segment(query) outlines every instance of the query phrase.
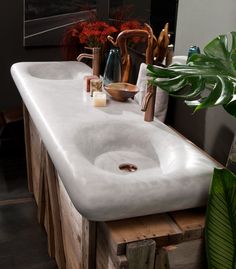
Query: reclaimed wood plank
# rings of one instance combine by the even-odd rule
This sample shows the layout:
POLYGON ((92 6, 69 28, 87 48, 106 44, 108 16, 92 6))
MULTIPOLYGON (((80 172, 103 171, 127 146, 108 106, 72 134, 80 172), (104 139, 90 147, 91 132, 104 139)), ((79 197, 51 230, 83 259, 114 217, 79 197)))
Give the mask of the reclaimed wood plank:
POLYGON ((191 209, 173 212, 169 213, 175 222, 183 232, 183 239, 184 241, 188 240, 192 240, 201 238, 203 235, 205 224, 205 214, 206 208, 194 208, 196 209, 191 209))
POLYGON ((42 142, 41 144, 40 157, 39 182, 39 187, 38 206, 38 219, 39 223, 43 225, 44 223, 46 206, 45 191, 45 152, 44 144, 42 142))
POLYGON ((107 234, 109 240, 109 244, 112 249, 116 255, 121 255, 125 254, 126 246, 127 243, 148 239, 155 239, 158 246, 178 243, 182 241, 182 232, 178 226, 174 222, 167 214, 160 214, 156 215, 153 215, 122 220, 106 222, 104 224, 104 229, 107 234))
POLYGON ((53 225, 52 214, 51 206, 50 201, 48 186, 48 183, 46 179, 45 182, 44 186, 45 198, 45 214, 44 223, 45 229, 47 233, 48 251, 50 257, 54 258, 55 256, 55 242, 53 225))
POLYGON ((57 189, 58 189, 57 184, 58 184, 57 179, 57 175, 53 164, 47 152, 46 155, 46 178, 48 186, 49 199, 51 208, 54 233, 55 247, 55 259, 57 263, 59 269, 64 269, 66 268, 66 264, 64 251, 63 242, 61 223, 59 204, 57 189))
POLYGON ((157 257, 156 255, 155 269, 193 269, 206 268, 206 263, 204 251, 204 242, 201 238, 197 240, 187 241, 179 244, 177 245, 173 245, 162 247, 158 252, 157 257))
POLYGON ((109 241, 105 233, 104 228, 104 224, 100 221, 97 225, 97 236, 96 257, 96 269, 124 269, 128 268, 128 263, 127 258, 124 254, 119 256, 113 254, 115 253, 111 250, 109 243, 109 241))
POLYGON ((94 269, 96 265, 96 222, 90 221, 83 217, 82 224, 82 269, 94 269))
POLYGON ((37 205, 39 205, 39 195, 40 189, 39 191, 40 186, 41 166, 41 161, 42 147, 42 142, 37 130, 33 122, 30 117, 29 122, 30 133, 31 153, 31 160, 32 172, 33 190, 35 198, 37 205))
POLYGON ((135 242, 131 243, 128 243, 126 249, 126 254, 129 266, 127 267, 130 269, 154 269, 156 242, 153 240, 144 240, 135 242))
POLYGON ((58 193, 60 209, 61 220, 62 230, 63 241, 65 254, 66 262, 67 269, 71 269, 82 268, 82 216, 76 209, 72 203, 70 198, 59 176, 58 177, 58 193))

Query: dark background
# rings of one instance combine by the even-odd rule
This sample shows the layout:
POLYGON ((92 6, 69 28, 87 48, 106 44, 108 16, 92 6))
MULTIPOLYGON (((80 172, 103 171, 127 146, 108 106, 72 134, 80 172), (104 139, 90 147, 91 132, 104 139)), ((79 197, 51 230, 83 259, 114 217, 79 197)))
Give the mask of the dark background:
POLYGON ((25 20, 33 19, 50 16, 67 13, 76 12, 83 10, 87 10, 96 6, 96 0, 24 0, 25 2, 25 20))

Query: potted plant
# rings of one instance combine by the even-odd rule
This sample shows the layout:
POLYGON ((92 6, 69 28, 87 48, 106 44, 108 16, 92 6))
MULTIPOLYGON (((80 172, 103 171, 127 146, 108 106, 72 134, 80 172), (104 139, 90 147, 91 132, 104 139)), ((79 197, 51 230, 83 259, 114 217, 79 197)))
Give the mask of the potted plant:
MULTIPOLYGON (((229 38, 226 34, 218 36, 205 46, 203 54, 195 54, 190 57, 185 65, 180 65, 174 64, 166 68, 150 65, 148 67, 148 74, 152 85, 158 86, 172 96, 183 98, 186 104, 194 107, 194 111, 201 109, 219 105, 223 106, 226 111, 235 118, 236 116, 236 32, 232 32, 231 37, 232 43, 229 47, 229 38)), ((229 268, 236 268, 236 176, 226 169, 215 169, 214 172, 208 200, 205 235, 206 239, 206 248, 208 264, 208 268, 220 269, 229 268)))
POLYGON ((228 48, 229 39, 227 35, 221 35, 211 41, 204 49, 204 54, 194 54, 190 57, 185 65, 176 65, 174 64, 166 68, 150 65, 148 67, 148 74, 150 77, 150 83, 161 88, 172 96, 180 97, 185 99, 186 104, 195 107, 195 111, 204 108, 208 108, 212 106, 221 105, 225 108, 227 112, 236 117, 236 32, 231 32, 232 44, 231 49, 228 48), (185 87, 190 85, 192 87, 185 87), (159 78, 163 78, 160 81, 159 78))

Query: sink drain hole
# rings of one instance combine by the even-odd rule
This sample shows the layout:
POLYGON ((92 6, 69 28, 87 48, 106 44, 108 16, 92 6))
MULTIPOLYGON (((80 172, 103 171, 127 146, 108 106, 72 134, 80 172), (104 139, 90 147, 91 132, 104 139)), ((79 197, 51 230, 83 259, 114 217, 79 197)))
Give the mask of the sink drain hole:
POLYGON ((120 164, 119 167, 120 170, 128 172, 134 172, 138 169, 137 166, 133 165, 135 164, 126 163, 122 163, 124 164, 120 164))

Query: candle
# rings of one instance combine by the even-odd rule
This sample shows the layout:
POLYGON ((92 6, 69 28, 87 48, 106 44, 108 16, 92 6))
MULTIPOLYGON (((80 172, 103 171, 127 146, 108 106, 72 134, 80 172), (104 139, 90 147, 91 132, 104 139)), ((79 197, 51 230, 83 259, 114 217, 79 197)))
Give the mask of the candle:
POLYGON ((103 92, 94 92, 93 95, 93 106, 98 107, 102 107, 106 106, 106 94, 103 92))

